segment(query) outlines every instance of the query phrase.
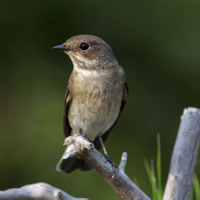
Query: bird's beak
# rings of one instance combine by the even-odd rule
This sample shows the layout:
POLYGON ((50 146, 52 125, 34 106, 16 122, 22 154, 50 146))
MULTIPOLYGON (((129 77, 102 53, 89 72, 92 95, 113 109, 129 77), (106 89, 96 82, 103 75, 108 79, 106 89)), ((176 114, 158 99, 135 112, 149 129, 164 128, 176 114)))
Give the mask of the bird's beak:
POLYGON ((61 44, 62 45, 57 45, 51 48, 54 49, 64 51, 69 51, 69 47, 68 49, 65 45, 61 44))

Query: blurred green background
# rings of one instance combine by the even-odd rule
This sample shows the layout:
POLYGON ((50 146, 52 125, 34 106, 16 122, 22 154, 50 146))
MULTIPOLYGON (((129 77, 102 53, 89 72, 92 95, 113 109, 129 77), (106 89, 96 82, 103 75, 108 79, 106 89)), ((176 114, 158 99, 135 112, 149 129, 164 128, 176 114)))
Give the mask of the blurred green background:
POLYGON ((73 0, 52 0, 46 1, 42 0, 26 1, 0 0, 0 70, 0 189, 2 190, 13 187, 19 187, 23 185, 42 181, 62 189, 75 196, 84 197, 97 200, 104 199, 120 199, 111 188, 97 172, 93 171, 85 173, 77 171, 69 175, 55 171, 55 167, 64 150, 63 144, 62 121, 65 90, 72 67, 71 61, 62 53, 51 50, 54 45, 60 44, 73 35, 82 34, 91 34, 99 36, 110 44, 119 62, 127 73, 130 95, 125 109, 117 126, 114 130, 106 145, 109 153, 114 162, 118 164, 123 151, 128 152, 128 160, 126 171, 129 177, 137 182, 143 191, 151 196, 151 191, 144 165, 144 159, 151 160, 156 160, 156 134, 161 136, 163 185, 166 180, 172 152, 182 112, 185 107, 192 106, 200 108, 200 14, 199 10, 200 2, 196 0, 187 1, 125 0, 96 1, 88 0, 81 1, 73 0))

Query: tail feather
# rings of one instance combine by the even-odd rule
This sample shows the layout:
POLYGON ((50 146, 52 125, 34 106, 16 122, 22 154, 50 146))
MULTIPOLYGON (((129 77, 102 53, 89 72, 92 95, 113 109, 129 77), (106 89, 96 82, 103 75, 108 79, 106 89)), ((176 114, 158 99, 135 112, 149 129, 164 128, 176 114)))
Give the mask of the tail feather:
POLYGON ((57 165, 57 171, 62 171, 66 173, 69 173, 77 169, 79 169, 83 171, 87 171, 92 169, 93 168, 89 165, 83 160, 79 158, 73 157, 72 158, 62 159, 61 157, 61 159, 57 165))

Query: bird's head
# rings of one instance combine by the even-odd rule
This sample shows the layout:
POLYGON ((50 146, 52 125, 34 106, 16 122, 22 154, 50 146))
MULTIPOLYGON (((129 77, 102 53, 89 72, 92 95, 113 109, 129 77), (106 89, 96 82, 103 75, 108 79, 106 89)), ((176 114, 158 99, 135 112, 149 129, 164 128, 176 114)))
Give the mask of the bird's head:
POLYGON ((73 63, 74 67, 89 68, 95 68, 100 66, 102 67, 110 64, 112 63, 116 65, 117 61, 114 56, 111 48, 105 41, 95 36, 89 35, 77 35, 79 36, 74 36, 69 39, 64 43, 60 45, 53 47, 53 49, 63 50, 66 54, 68 54, 73 63))

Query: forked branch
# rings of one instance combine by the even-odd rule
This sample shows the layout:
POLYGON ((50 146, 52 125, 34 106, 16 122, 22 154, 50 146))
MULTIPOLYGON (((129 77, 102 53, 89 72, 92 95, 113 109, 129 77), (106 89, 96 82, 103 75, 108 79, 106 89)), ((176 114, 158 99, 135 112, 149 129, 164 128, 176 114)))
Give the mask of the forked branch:
POLYGON ((122 154, 122 158, 120 164, 118 168, 113 167, 109 161, 108 162, 101 153, 95 149, 93 144, 89 141, 84 136, 80 135, 74 135, 76 136, 71 136, 66 138, 65 143, 67 145, 67 149, 69 149, 69 151, 67 150, 63 156, 63 158, 67 158, 75 155, 80 157, 85 160, 95 169, 99 172, 112 187, 119 196, 124 200, 149 200, 151 199, 133 183, 130 179, 125 173, 125 167, 127 159, 127 154, 125 153, 122 154))

